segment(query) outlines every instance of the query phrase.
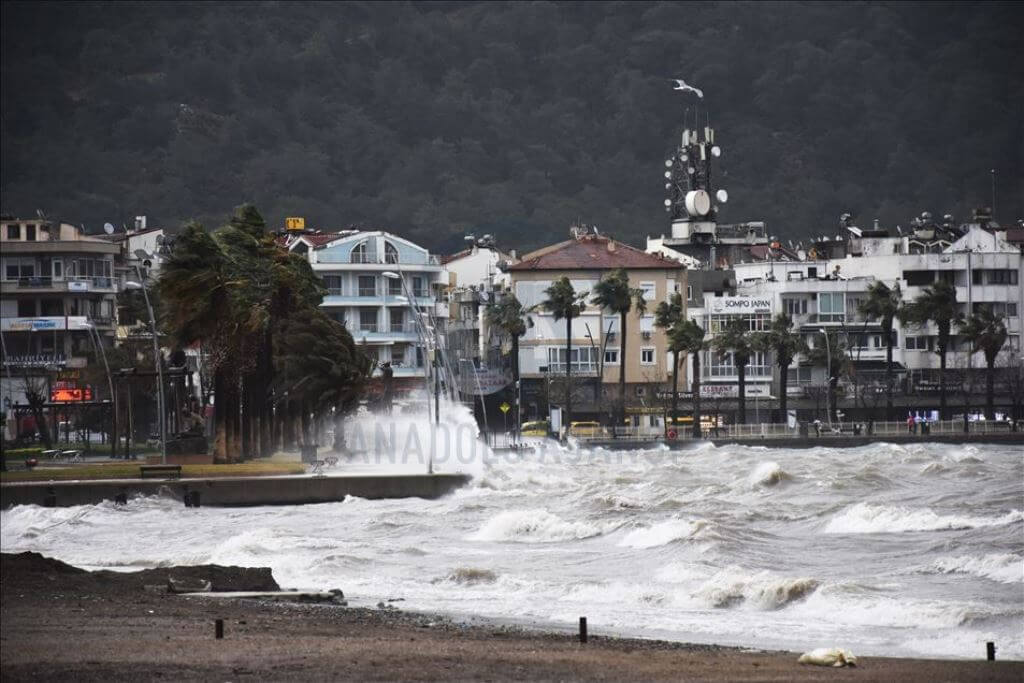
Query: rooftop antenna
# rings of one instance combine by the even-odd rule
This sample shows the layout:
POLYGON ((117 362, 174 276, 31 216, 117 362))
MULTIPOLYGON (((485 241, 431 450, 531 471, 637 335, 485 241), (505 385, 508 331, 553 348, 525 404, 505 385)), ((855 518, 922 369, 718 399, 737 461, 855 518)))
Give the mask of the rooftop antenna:
POLYGON ((991 181, 991 205, 992 203, 991 214, 994 221, 996 213, 996 169, 990 169, 991 181))
POLYGON ((103 227, 104 231, 107 235, 111 235, 114 233, 115 229, 112 223, 106 222, 103 227))

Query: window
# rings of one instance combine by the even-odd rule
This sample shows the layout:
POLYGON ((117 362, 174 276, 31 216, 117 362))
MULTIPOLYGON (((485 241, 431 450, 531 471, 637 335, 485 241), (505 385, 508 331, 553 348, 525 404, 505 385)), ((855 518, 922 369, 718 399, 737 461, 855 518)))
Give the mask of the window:
POLYGON ((818 307, 819 321, 826 322, 842 322, 845 318, 845 297, 843 293, 839 292, 826 292, 818 294, 818 307))
POLYGON ((641 347, 641 365, 655 365, 655 347, 641 347))
POLYGON ((363 297, 372 297, 376 296, 376 276, 358 276, 358 296, 363 297))
POLYGON ((26 231, 26 235, 25 239, 28 241, 36 241, 36 224, 25 224, 26 231))
MULTIPOLYGON (((580 347, 571 349, 571 372, 575 373, 588 372, 595 372, 597 368, 597 350, 592 347, 580 347)), ((566 369, 565 359, 567 350, 563 347, 547 347, 548 371, 552 373, 564 373, 566 369)))
POLYGON ((370 249, 368 241, 363 241, 352 249, 350 258, 350 262, 355 263, 370 263, 374 262, 374 255, 370 249))
POLYGON ((426 297, 427 295, 424 284, 424 278, 419 276, 415 276, 412 278, 413 288, 413 295, 416 297, 426 297))
POLYGON ((807 312, 807 306, 808 300, 804 298, 783 298, 783 307, 789 317, 794 317, 800 315, 805 315, 807 312))
POLYGON ((955 285, 955 281, 956 271, 948 270, 942 270, 938 272, 938 280, 947 283, 951 285, 955 285))
POLYGON ((63 279, 63 261, 59 260, 54 260, 52 263, 52 277, 56 279, 63 279))
POLYGON ((906 281, 908 286, 926 286, 932 284, 935 278, 934 276, 934 272, 929 270, 923 270, 919 271, 903 271, 903 277, 906 281))
POLYGON ((602 330, 606 338, 610 340, 615 340, 619 332, 619 322, 620 320, 618 316, 604 316, 602 324, 603 330, 602 330))
POLYGON ((983 309, 987 309, 998 316, 1007 317, 1016 317, 1018 309, 1016 302, 974 302, 972 308, 972 313, 977 314, 983 309))
POLYGON ((323 278, 324 284, 328 291, 329 295, 339 296, 342 295, 342 277, 338 275, 325 275, 323 278))
POLYGON ((656 291, 656 283, 649 281, 639 282, 639 287, 642 291, 644 301, 649 303, 655 301, 656 291))
POLYGON ((404 315, 405 311, 401 309, 390 309, 390 328, 392 332, 400 332, 404 331, 404 315))
POLYGON ((1016 285, 1018 282, 1018 271, 1002 269, 1004 270, 988 270, 988 284, 995 285, 1016 285))
POLYGON ((934 350, 935 338, 930 336, 905 336, 907 350, 928 351, 934 350))
POLYGON ((12 240, 21 240, 21 226, 18 224, 11 224, 7 226, 7 239, 12 240))
POLYGON ((619 348, 610 348, 605 350, 604 363, 610 365, 615 365, 619 364, 619 348))
POLYGON ((817 267, 808 267, 807 274, 808 279, 817 279, 817 267))
POLYGON ((18 309, 17 317, 34 317, 36 314, 36 303, 34 299, 18 299, 17 305, 18 309))
POLYGON ((388 296, 398 296, 402 295, 402 283, 401 279, 397 278, 387 278, 388 288, 388 296))
POLYGON ((397 248, 390 242, 385 241, 385 263, 395 264, 399 263, 399 254, 397 248))
POLYGON ((648 336, 653 333, 654 325, 654 315, 645 315, 640 318, 640 327, 641 333, 648 336))
POLYGON ((365 332, 377 332, 377 319, 378 311, 374 308, 365 308, 360 310, 360 316, 359 321, 360 325, 359 330, 365 332))
POLYGON ((972 271, 972 285, 983 285, 983 275, 984 271, 981 269, 976 269, 972 271))
POLYGON ((809 383, 812 379, 812 368, 808 366, 809 367, 790 367, 787 371, 787 378, 789 383, 809 383))
POLYGON ((688 301, 693 299, 693 297, 692 286, 688 285, 687 286, 687 295, 686 297, 688 301))

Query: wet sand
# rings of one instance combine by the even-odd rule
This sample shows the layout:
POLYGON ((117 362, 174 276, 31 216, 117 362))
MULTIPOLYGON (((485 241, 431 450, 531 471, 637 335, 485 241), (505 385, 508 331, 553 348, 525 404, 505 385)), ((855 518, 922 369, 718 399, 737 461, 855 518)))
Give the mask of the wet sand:
MULTIPOLYGON (((857 669, 834 669, 799 665, 796 653, 755 651, 724 647, 592 636, 585 646, 573 636, 484 623, 464 624, 434 615, 403 612, 393 608, 359 609, 327 604, 305 604, 169 594, 157 589, 167 575, 184 576, 188 570, 163 569, 137 573, 85 572, 33 554, 4 555, 0 581, 0 673, 4 681, 33 680, 89 681, 148 680, 452 680, 593 680, 866 681, 1024 681, 1024 662, 859 658, 857 669), (224 619, 224 639, 215 639, 214 620, 224 619)), ((231 569, 220 573, 213 589, 247 587, 268 579, 268 573, 233 574, 231 569)), ((833 643, 808 643, 808 649, 833 643)), ((193 577, 211 570, 194 569, 193 577)))

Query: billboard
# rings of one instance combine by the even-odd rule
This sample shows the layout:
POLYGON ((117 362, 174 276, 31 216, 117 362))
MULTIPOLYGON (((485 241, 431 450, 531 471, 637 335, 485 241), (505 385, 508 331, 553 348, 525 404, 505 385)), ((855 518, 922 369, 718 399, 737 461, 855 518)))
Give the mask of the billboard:
POLYGON ((285 226, 287 230, 305 230, 305 224, 304 217, 286 217, 285 222, 285 226))
POLYGON ((732 314, 736 315, 760 313, 773 313, 774 304, 774 298, 770 296, 764 297, 749 297, 738 296, 734 297, 716 297, 708 299, 709 303, 708 307, 710 312, 714 314, 732 314))
POLYGON ((89 386, 84 388, 55 388, 50 391, 50 401, 55 403, 58 402, 70 402, 93 401, 93 392, 89 386))

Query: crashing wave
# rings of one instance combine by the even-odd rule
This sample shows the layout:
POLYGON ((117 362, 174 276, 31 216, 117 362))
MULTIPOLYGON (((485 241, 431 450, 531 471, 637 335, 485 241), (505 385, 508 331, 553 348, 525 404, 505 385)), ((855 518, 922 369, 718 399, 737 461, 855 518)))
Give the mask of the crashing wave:
POLYGON ((777 462, 770 461, 759 464, 751 473, 748 478, 748 483, 752 488, 756 487, 773 486, 792 478, 777 462))
POLYGON ((645 527, 636 528, 625 535, 618 544, 621 547, 628 547, 642 549, 666 545, 675 541, 706 538, 710 533, 713 527, 711 522, 701 519, 688 521, 682 519, 674 518, 645 527))
POLYGON ((431 582, 437 584, 437 583, 448 582, 463 585, 467 585, 490 584, 496 582, 498 577, 496 573, 490 570, 467 567, 460 567, 443 577, 435 579, 431 582))
POLYGON ((570 522, 544 510, 535 509, 527 510, 502 512, 488 520, 470 539, 477 541, 519 542, 526 543, 551 542, 582 539, 603 534, 610 527, 584 522, 570 522))
POLYGON ((714 607, 723 608, 744 605, 763 610, 771 610, 780 609, 794 602, 802 600, 814 592, 821 585, 818 580, 806 577, 791 578, 775 576, 764 571, 751 575, 740 567, 730 566, 717 573, 705 582, 694 595, 714 607))
POLYGON ((873 533, 895 533, 915 531, 931 531, 967 529, 1008 524, 1024 520, 1024 513, 1019 510, 1013 510, 1000 517, 966 517, 938 515, 929 509, 912 509, 900 506, 874 505, 866 503, 857 503, 832 518, 823 529, 823 533, 842 534, 873 533))
POLYGON ((1004 554, 989 554, 982 557, 963 556, 939 558, 929 567, 929 571, 948 574, 955 573, 971 574, 1003 583, 1024 583, 1024 559, 1019 555, 1011 553, 1004 554))

